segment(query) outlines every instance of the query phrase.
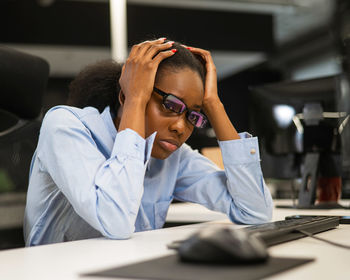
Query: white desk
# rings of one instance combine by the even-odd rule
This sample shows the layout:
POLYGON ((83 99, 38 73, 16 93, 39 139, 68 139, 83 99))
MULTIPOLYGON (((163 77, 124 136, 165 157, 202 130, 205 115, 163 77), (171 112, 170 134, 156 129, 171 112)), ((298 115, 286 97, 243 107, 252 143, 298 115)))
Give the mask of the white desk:
MULTIPOLYGON (((138 233, 134 234, 130 240, 116 240, 94 239, 12 250, 0 251, 0 279, 33 279, 38 280, 45 279, 99 279, 82 277, 80 274, 150 259, 173 253, 165 247, 172 241, 182 239, 204 226, 219 224, 231 224, 226 218, 225 220, 208 222, 204 224, 198 224, 138 233)), ((275 246, 269 249, 270 254, 274 256, 299 257, 311 257, 317 259, 313 262, 274 276, 268 279, 350 279, 349 265, 350 251, 332 246, 310 238, 305 238, 275 246)), ((209 213, 208 220, 212 220, 216 214, 207 211, 199 206, 175 204, 169 212, 169 219, 174 221, 181 215, 177 214, 176 208, 188 218, 192 213, 197 213, 201 220, 205 220, 205 215, 209 213), (190 211, 186 214, 185 208, 190 211)), ((283 219, 286 215, 301 214, 350 215, 350 210, 310 210, 276 209, 274 213, 274 220, 283 219)), ((340 225, 338 229, 333 230, 319 234, 318 236, 334 240, 350 246, 350 225, 340 225)), ((240 227, 235 225, 231 226, 240 227)))

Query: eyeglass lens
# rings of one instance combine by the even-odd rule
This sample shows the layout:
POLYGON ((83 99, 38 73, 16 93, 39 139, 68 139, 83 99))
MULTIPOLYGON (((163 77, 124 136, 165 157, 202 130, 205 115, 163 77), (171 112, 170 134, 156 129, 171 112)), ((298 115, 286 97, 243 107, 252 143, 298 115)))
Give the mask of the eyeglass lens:
POLYGON ((180 100, 174 96, 170 95, 168 95, 164 100, 164 105, 169 109, 177 113, 181 113, 185 111, 186 109, 186 105, 180 100))
MULTIPOLYGON (((184 112, 186 109, 186 105, 180 100, 176 97, 172 95, 168 95, 164 100, 164 106, 168 109, 180 114, 184 112)), ((197 127, 204 127, 206 123, 206 119, 204 115, 198 112, 194 111, 188 111, 187 115, 186 116, 190 123, 197 127)))

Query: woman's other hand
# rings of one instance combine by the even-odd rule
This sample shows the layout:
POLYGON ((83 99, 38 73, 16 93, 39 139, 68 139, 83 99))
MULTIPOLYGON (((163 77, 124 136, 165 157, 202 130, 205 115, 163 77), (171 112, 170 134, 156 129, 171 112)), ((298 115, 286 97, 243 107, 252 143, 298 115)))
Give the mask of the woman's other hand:
POLYGON ((205 64, 206 70, 205 92, 203 100, 203 109, 209 120, 215 132, 217 139, 221 141, 239 139, 240 137, 237 132, 226 113, 223 104, 222 104, 218 95, 217 84, 217 75, 216 68, 211 55, 209 51, 198 48, 191 47, 187 47, 192 53, 201 57, 205 64))
POLYGON ((208 105, 213 102, 220 102, 219 95, 218 97, 217 82, 217 76, 216 67, 214 63, 211 55, 209 51, 198 48, 192 47, 187 47, 192 53, 201 57, 205 64, 206 71, 205 92, 203 102, 203 109, 206 110, 207 105, 208 105))

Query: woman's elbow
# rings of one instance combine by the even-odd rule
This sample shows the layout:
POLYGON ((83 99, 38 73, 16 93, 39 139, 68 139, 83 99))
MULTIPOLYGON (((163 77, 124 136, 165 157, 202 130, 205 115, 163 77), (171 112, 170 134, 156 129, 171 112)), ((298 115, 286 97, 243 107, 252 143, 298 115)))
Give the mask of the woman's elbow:
POLYGON ((267 210, 261 213, 260 214, 260 215, 256 217, 257 219, 257 220, 256 224, 270 222, 272 219, 272 209, 267 209, 267 210))
POLYGON ((119 231, 111 234, 110 233, 104 234, 105 237, 109 239, 122 240, 130 239, 132 235, 133 232, 129 231, 119 231))
POLYGON ((269 222, 272 220, 273 212, 273 204, 269 204, 264 207, 261 207, 261 209, 253 214, 253 219, 255 219, 256 220, 254 224, 259 224, 269 222))
POLYGON ((266 207, 262 207, 259 209, 247 211, 241 209, 235 212, 235 215, 232 217, 230 217, 233 222, 241 224, 254 224, 252 225, 265 223, 271 221, 272 217, 273 210, 273 206, 267 205, 266 207))
POLYGON ((100 231, 104 237, 111 239, 115 239, 120 240, 127 239, 131 238, 132 234, 134 233, 135 229, 134 223, 130 220, 125 218, 126 219, 115 219, 115 222, 111 223, 109 220, 107 223, 101 222, 100 225, 100 231))

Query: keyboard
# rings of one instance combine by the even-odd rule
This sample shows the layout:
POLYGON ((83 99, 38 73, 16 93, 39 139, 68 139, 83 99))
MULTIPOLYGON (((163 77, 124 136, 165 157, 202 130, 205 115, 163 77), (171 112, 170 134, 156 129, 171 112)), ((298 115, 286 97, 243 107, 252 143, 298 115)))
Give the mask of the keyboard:
POLYGON ((335 216, 314 216, 312 217, 306 217, 293 219, 289 219, 257 225, 243 228, 243 230, 248 232, 248 233, 256 235, 262 239, 265 243, 267 247, 293 240, 305 237, 305 234, 298 232, 299 229, 314 234, 322 232, 328 230, 336 228, 339 224, 340 218, 335 216))

